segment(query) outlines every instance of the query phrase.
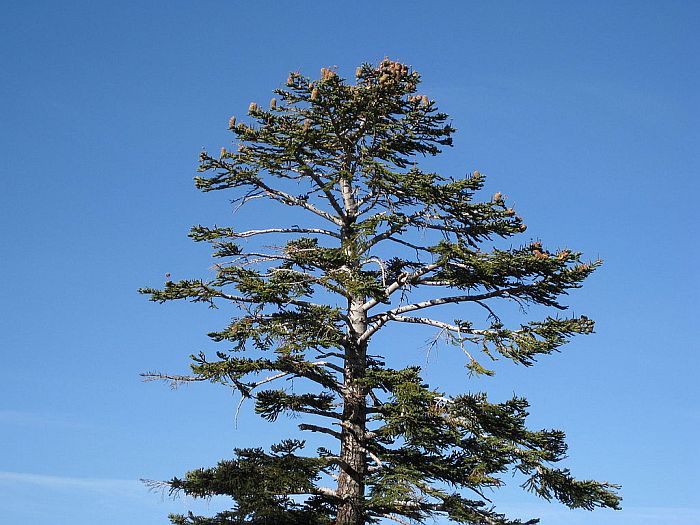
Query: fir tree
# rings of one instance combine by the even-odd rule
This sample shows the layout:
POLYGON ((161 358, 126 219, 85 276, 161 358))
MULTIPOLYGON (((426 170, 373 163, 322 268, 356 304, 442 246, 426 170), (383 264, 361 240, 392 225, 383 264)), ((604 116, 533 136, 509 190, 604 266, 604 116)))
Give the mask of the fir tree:
POLYGON ((546 306, 553 312, 565 310, 560 298, 581 285, 601 262, 583 262, 580 253, 566 249, 550 252, 538 241, 498 248, 496 242, 525 232, 526 226, 500 192, 485 200, 475 197, 486 181, 478 171, 455 178, 420 169, 416 159, 437 154, 452 143, 453 127, 428 96, 417 93, 420 75, 408 66, 386 59, 377 66, 365 64, 357 69, 354 83, 340 77, 334 69, 322 69, 319 80, 292 73, 266 109, 251 102, 246 123, 231 119, 228 126, 238 139, 237 151, 222 149, 219 155, 203 153, 196 185, 201 191, 230 190, 241 206, 260 199, 299 210, 309 217, 299 225, 261 224, 261 228, 242 232, 230 227, 193 226, 190 238, 211 243, 219 261, 212 280, 167 281, 163 289, 141 289, 156 302, 184 299, 216 306, 231 305, 236 315, 228 326, 208 335, 227 347, 213 356, 194 354, 190 375, 146 374, 150 379, 221 382, 253 400, 256 413, 270 422, 284 414, 304 417, 298 429, 318 434, 333 444, 309 454, 303 440, 285 439, 271 449, 236 449, 234 457, 167 482, 170 490, 196 497, 231 496, 234 508, 211 517, 172 515, 173 524, 316 524, 359 525, 389 519, 404 525, 438 516, 463 524, 512 524, 537 522, 509 518, 495 510, 485 492, 502 485, 504 475, 517 472, 525 489, 573 508, 619 507, 616 485, 574 478, 567 469, 555 466, 567 453, 562 431, 529 429, 526 425, 528 402, 520 397, 491 404, 484 394, 447 395, 425 384, 418 366, 393 369, 386 364, 395 348, 372 349, 373 335, 391 325, 428 325, 464 353, 469 374, 492 374, 486 363, 503 357, 525 366, 533 365, 538 357, 558 350, 572 335, 592 333, 594 324, 589 318, 554 315, 509 327, 499 315, 499 305, 546 306), (481 319, 444 319, 448 304, 483 308, 481 319), (287 378, 297 378, 294 392, 285 387, 287 378))

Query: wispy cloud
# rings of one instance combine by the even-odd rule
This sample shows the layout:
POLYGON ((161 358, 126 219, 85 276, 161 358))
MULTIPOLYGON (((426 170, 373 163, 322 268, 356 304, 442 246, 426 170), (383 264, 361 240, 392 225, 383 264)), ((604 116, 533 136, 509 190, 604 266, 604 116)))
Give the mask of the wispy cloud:
POLYGON ((169 513, 182 513, 190 510, 194 513, 208 515, 231 507, 230 499, 218 497, 210 499, 196 500, 186 496, 175 498, 154 494, 142 483, 137 480, 113 478, 87 478, 5 471, 0 471, 0 507, 3 517, 10 516, 8 523, 35 523, 44 525, 56 523, 56 515, 64 519, 59 523, 120 523, 125 520, 131 523, 156 523, 169 513))
POLYGON ((93 492, 104 494, 139 497, 147 494, 148 490, 137 480, 105 478, 79 478, 14 472, 0 471, 0 485, 7 483, 33 485, 49 489, 93 492))

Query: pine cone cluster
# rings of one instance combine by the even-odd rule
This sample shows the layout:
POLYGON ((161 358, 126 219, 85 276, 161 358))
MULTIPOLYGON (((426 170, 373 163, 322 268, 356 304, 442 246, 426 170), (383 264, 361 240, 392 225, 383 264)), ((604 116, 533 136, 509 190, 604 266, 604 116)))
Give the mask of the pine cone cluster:
POLYGON ((414 102, 418 102, 422 105, 426 106, 430 104, 429 98, 425 95, 409 95, 407 99, 409 103, 414 102))
POLYGON ((377 70, 380 74, 379 81, 381 85, 388 82, 396 82, 400 81, 402 77, 408 74, 409 70, 408 66, 385 58, 379 65, 377 70))
POLYGON ((337 73, 331 69, 327 68, 322 68, 321 71, 321 80, 325 81, 335 78, 333 77, 337 77, 337 73))
POLYGON ((537 241, 531 244, 530 247, 532 251, 533 256, 538 259, 545 259, 549 257, 549 252, 543 250, 541 242, 537 241))
POLYGON ((287 80, 287 86, 291 86, 295 84, 297 79, 301 76, 299 72, 291 72, 288 77, 287 80))

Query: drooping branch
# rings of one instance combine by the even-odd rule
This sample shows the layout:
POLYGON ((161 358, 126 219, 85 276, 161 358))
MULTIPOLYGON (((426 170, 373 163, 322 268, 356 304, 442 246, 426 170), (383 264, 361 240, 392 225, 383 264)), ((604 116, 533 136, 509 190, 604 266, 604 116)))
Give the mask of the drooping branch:
MULTIPOLYGON (((262 385, 285 377, 294 376, 294 372, 282 372, 277 374, 272 375, 253 383, 247 385, 249 392, 262 385)), ((308 364, 316 366, 321 366, 326 367, 335 371, 339 373, 343 373, 343 368, 332 363, 327 361, 316 361, 308 363, 308 364)))

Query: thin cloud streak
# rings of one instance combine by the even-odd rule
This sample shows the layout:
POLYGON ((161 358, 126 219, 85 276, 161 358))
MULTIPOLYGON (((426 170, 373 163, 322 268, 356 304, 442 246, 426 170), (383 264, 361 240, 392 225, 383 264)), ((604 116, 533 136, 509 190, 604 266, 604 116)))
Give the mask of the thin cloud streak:
POLYGON ((0 483, 28 484, 51 489, 87 491, 102 493, 136 496, 147 495, 148 491, 138 480, 133 480, 106 478, 79 478, 14 472, 0 471, 0 483))

